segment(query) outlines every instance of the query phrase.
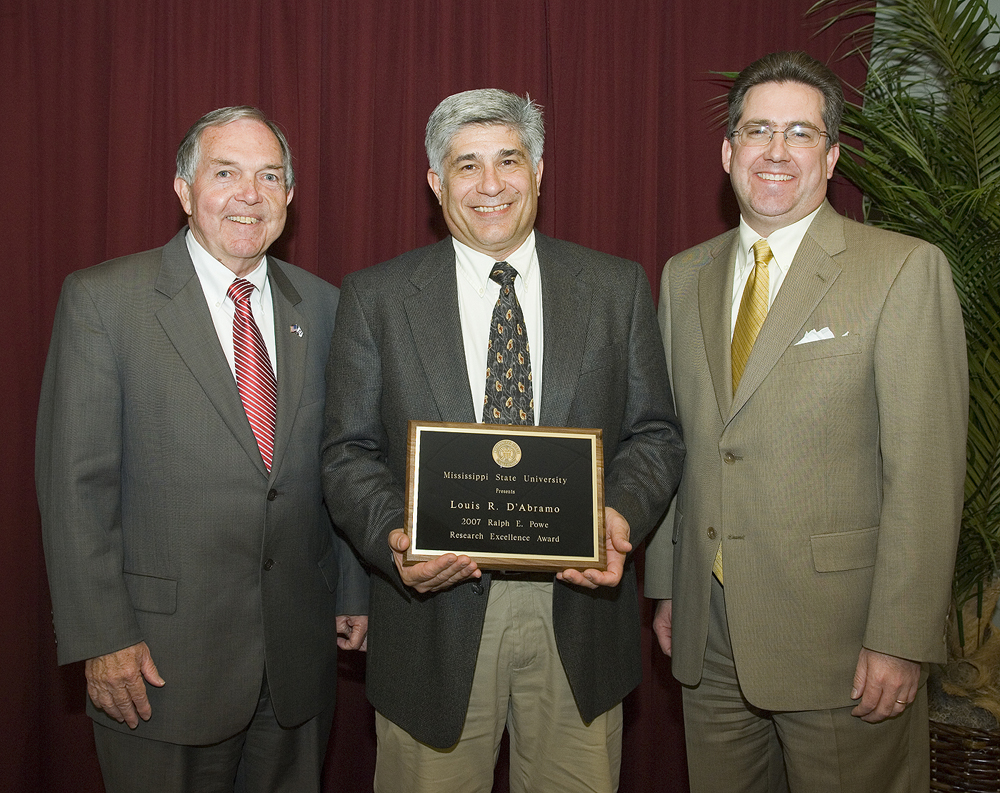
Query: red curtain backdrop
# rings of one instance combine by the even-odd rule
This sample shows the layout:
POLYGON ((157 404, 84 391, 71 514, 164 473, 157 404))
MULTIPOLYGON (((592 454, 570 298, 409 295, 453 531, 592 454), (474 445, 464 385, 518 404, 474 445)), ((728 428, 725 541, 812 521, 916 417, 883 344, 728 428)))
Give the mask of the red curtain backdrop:
MULTIPOLYGON (((640 261, 654 285, 668 256, 733 226, 739 217, 720 163, 721 133, 710 105, 723 89, 712 72, 737 70, 769 50, 802 49, 831 64, 849 84, 861 84, 865 69, 859 59, 840 59, 843 25, 818 34, 821 18, 803 18, 812 0, 766 3, 690 0, 511 0, 503 4, 478 0, 75 0, 0 0, 0 94, 5 162, 2 338, 3 374, 0 378, 3 574, 0 578, 0 677, 5 693, 0 704, 0 789, 15 791, 102 791, 90 730, 81 664, 57 668, 32 471, 34 427, 40 378, 61 281, 70 271, 165 243, 184 220, 171 187, 176 146, 189 124, 211 108, 237 104, 255 104, 284 126, 295 154, 298 181, 287 227, 274 252, 339 285, 345 274, 440 238, 446 232, 424 175, 423 125, 438 100, 457 91, 490 85, 529 94, 545 108, 547 135, 539 226, 546 233, 640 261)), ((627 701, 622 791, 687 790, 679 690, 647 632, 645 682, 627 701)), ((373 717, 363 695, 363 657, 343 658, 338 715, 326 769, 329 790, 370 791, 374 758, 373 717)), ((834 202, 857 217, 859 197, 838 184, 834 202)), ((647 627, 652 606, 642 604, 647 627)), ((503 770, 497 789, 507 789, 503 770)))

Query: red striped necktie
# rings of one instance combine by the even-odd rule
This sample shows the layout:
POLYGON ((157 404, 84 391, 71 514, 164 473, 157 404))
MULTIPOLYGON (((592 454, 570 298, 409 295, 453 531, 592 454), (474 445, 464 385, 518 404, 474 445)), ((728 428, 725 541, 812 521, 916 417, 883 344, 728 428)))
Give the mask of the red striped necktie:
POLYGON ((233 341, 237 384, 246 414, 256 439, 265 466, 270 471, 272 462, 276 416, 276 381, 263 338, 253 316, 250 304, 250 296, 256 287, 246 279, 237 279, 230 286, 227 292, 235 307, 233 329, 233 341))

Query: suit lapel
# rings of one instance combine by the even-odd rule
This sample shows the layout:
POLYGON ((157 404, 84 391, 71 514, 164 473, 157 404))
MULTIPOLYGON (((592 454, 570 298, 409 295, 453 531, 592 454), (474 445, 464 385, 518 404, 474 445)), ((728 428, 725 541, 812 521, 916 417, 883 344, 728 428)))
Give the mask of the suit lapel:
POLYGON ((164 248, 161 265, 155 288, 169 300, 156 311, 156 317, 167 336, 226 424, 237 440, 266 477, 267 472, 245 413, 233 375, 221 346, 201 285, 189 256, 182 229, 164 248))
POLYGON ((586 323, 589 316, 592 297, 590 288, 577 277, 583 262, 568 257, 563 250, 557 254, 552 240, 537 232, 535 236, 542 291, 544 341, 541 411, 537 423, 546 426, 566 426, 580 376, 583 353, 586 346, 586 323))
POLYGON ((699 312, 708 365, 716 396, 721 418, 724 422, 729 416, 732 403, 731 346, 731 300, 736 251, 739 237, 737 230, 721 241, 713 251, 711 260, 700 269, 698 285, 699 312))
POLYGON ((296 308, 302 298, 272 257, 268 257, 268 271, 273 305, 278 393, 274 451, 272 460, 271 477, 275 477, 287 447, 301 397, 306 366, 307 334, 311 329, 296 308), (291 326, 298 326, 303 332, 302 337, 290 331, 291 326))
POLYGON ((831 257, 844 249, 843 221, 829 205, 825 203, 804 237, 757 338, 733 402, 730 417, 736 414, 767 376, 787 349, 794 343, 802 327, 842 270, 831 257))
POLYGON ((410 281, 417 291, 404 299, 405 311, 419 360, 442 419, 475 422, 479 417, 474 414, 474 403, 469 391, 469 383, 459 311, 454 248, 450 237, 430 247, 425 257, 411 271, 410 281))

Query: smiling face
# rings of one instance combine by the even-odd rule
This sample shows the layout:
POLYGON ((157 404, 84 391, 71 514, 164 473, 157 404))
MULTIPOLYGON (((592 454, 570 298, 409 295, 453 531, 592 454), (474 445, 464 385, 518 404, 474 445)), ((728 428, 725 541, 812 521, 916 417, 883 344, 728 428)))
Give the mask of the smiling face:
POLYGON ((202 134, 200 142, 200 158, 192 185, 177 177, 174 188, 187 215, 191 232, 206 251, 236 274, 242 276, 252 271, 266 251, 283 230, 286 217, 286 208, 294 192, 286 190, 280 145, 272 132, 261 121, 241 119, 222 126, 209 127, 202 134))
POLYGON ((443 172, 440 176, 432 170, 428 172, 428 181, 442 207, 445 220, 451 234, 462 243, 499 261, 503 260, 524 242, 534 226, 542 171, 542 161, 532 170, 530 160, 516 133, 504 125, 471 125, 461 127, 451 140, 451 146, 441 166, 443 172))
MULTIPOLYGON (((775 133, 770 143, 762 147, 747 147, 736 141, 724 140, 722 147, 723 168, 728 173, 744 219, 759 234, 764 237, 805 217, 820 206, 826 196, 827 184, 839 156, 839 144, 826 149, 823 141, 814 148, 788 148, 781 133, 775 133)), ((796 123, 808 123, 823 131, 823 96, 817 89, 798 82, 775 83, 767 82, 753 86, 745 95, 743 115, 738 126, 750 123, 770 124, 773 129, 783 130, 796 123)))

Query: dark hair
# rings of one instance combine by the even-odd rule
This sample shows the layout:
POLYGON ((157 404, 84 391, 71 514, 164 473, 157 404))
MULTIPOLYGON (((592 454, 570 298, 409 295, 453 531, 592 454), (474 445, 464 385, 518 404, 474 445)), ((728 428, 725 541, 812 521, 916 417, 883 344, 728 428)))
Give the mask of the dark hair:
POLYGON ((290 191, 294 185, 294 175, 290 147, 280 127, 264 115, 262 111, 252 106, 233 106, 214 110, 204 115, 191 126, 179 145, 176 158, 176 176, 189 184, 193 183, 200 158, 200 140, 203 132, 210 127, 223 126, 241 119, 249 119, 258 121, 265 125, 277 138, 281 150, 286 192, 290 191))
POLYGON ((728 118, 727 137, 731 137, 735 131, 743 114, 746 93, 754 86, 765 83, 797 82, 817 89, 823 97, 823 122, 828 133, 827 149, 839 141, 839 129, 844 107, 844 95, 840 78, 826 65, 801 51, 771 53, 757 60, 742 70, 735 80, 728 94, 728 118))

